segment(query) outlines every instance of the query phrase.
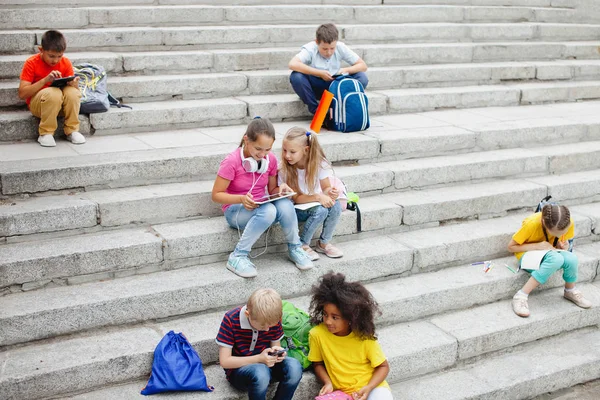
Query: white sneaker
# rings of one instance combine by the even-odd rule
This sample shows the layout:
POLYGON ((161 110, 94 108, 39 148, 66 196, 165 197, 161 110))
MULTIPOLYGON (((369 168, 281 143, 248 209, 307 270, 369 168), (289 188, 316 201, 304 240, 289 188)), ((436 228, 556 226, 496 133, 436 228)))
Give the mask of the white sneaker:
POLYGON ((45 135, 41 135, 38 137, 38 141, 41 146, 46 147, 55 147, 56 143, 52 134, 47 134, 45 135))
POLYGON ((592 306, 592 302, 584 298, 582 293, 578 290, 575 290, 570 292, 565 291, 564 294, 564 298, 572 302, 578 306, 585 309, 593 307, 592 306))
POLYGON ((79 132, 77 131, 75 131, 68 135, 67 136, 67 140, 74 144, 84 144, 86 141, 85 137, 79 132))
POLYGON ((513 296, 512 303, 513 310, 515 314, 521 317, 529 317, 530 313, 528 305, 528 298, 518 293, 513 296))

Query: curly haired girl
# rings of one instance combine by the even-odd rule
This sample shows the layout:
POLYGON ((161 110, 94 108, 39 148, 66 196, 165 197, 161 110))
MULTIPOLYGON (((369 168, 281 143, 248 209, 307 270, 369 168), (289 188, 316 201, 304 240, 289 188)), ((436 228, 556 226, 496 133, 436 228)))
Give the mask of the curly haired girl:
POLYGON ((376 337, 374 318, 379 312, 379 307, 372 295, 360 282, 347 282, 343 274, 330 272, 321 277, 318 284, 312 287, 312 297, 310 306, 311 322, 316 325, 309 333, 309 360, 313 362, 315 375, 324 384, 318 395, 330 393, 339 389, 357 400, 387 400, 393 398, 389 386, 385 380, 389 372, 389 365, 376 337))

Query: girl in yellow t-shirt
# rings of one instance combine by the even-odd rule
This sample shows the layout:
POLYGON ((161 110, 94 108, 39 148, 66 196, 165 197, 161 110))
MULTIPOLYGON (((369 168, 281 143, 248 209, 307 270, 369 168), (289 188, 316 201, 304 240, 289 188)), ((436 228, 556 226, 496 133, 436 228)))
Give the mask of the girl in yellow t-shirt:
POLYGON ((564 297, 578 306, 584 308, 591 308, 591 302, 584 298, 581 292, 574 287, 578 274, 578 260, 575 254, 570 253, 572 241, 574 237, 574 224, 570 216, 570 212, 566 206, 546 204, 541 211, 529 216, 523 221, 521 229, 514 234, 508 246, 508 250, 514 253, 520 263, 523 256, 527 251, 544 250, 551 250, 544 255, 538 270, 525 270, 531 273, 531 277, 523 287, 514 296, 512 302, 513 311, 520 317, 529 317, 528 297, 529 293, 538 286, 545 283, 553 273, 562 268, 565 284, 564 297))
POLYGON ((318 395, 330 393, 339 389, 357 400, 390 400, 394 398, 385 379, 389 372, 389 365, 375 335, 374 315, 379 312, 378 304, 368 290, 359 282, 346 282, 344 274, 330 272, 320 278, 319 283, 312 288, 312 297, 310 306, 311 322, 316 325, 309 333, 309 360, 313 363, 315 375, 324 384, 318 395))

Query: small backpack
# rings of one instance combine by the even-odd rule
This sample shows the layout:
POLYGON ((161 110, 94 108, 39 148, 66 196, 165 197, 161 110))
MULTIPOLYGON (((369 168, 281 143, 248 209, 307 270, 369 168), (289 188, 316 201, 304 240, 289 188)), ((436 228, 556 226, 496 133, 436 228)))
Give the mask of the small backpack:
POLYGON ((348 192, 346 187, 342 180, 335 175, 329 177, 331 186, 338 190, 339 195, 338 199, 342 207, 342 211, 347 210, 356 211, 357 215, 357 232, 362 232, 362 224, 361 213, 358 205, 359 197, 356 193, 352 192, 348 192))
POLYGON ((308 333, 312 327, 309 315, 304 311, 295 307, 291 302, 283 301, 283 309, 282 324, 284 336, 281 342, 282 347, 286 349, 288 355, 298 360, 301 364, 303 369, 307 369, 312 363, 308 360, 309 346, 308 333))
POLYGON ((358 80, 344 76, 340 76, 333 81, 328 89, 334 96, 331 103, 332 115, 332 119, 328 124, 328 128, 343 132, 352 132, 365 130, 370 127, 370 123, 368 111, 368 99, 365 93, 363 86, 358 80))
MULTIPOLYGON (((546 205, 560 205, 556 202, 550 201, 551 197, 553 196, 549 195, 540 200, 540 201, 537 206, 535 211, 536 213, 541 212, 543 207, 546 205)), ((569 239, 568 242, 569 242, 569 246, 568 251, 571 252, 573 251, 573 239, 569 239)), ((550 242, 545 228, 543 227, 543 231, 546 241, 550 242)), ((552 245, 556 247, 558 242, 558 238, 556 237, 552 245)))
POLYGON ((122 104, 107 91, 107 76, 105 70, 102 66, 88 63, 83 63, 73 67, 75 76, 79 76, 79 87, 81 94, 80 114, 85 114, 107 112, 111 105, 120 107, 132 108, 122 104))

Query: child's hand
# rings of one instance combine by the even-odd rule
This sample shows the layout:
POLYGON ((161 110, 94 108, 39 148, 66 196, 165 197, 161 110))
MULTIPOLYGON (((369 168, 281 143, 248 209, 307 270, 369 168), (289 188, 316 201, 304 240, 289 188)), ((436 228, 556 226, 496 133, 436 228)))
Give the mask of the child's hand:
POLYGON ((289 193, 293 193, 294 191, 287 184, 283 183, 279 186, 279 193, 280 195, 289 193))
POLYGON ((333 81, 334 79, 330 73, 326 70, 320 70, 320 71, 317 76, 324 80, 325 81, 333 81))
MULTIPOLYGON (((287 351, 282 354, 277 356, 276 357, 276 361, 274 362, 278 363, 283 361, 287 355, 287 351)), ((285 350, 283 347, 278 346, 274 346, 272 347, 273 351, 282 350, 286 351, 285 350)))
POLYGON ((353 396, 354 400, 367 400, 368 397, 371 391, 372 390, 367 387, 366 386, 362 388, 357 392, 353 393, 352 398, 353 396))
POLYGON ((277 357, 275 356, 271 356, 267 353, 274 351, 274 349, 272 348, 267 348, 261 352, 260 356, 260 362, 268 366, 269 367, 273 367, 277 361, 277 357))
POLYGON ((323 207, 330 208, 334 205, 334 200, 332 200, 329 196, 322 194, 319 197, 319 202, 323 207))
POLYGON ((243 205, 246 209, 251 211, 252 210, 258 207, 258 205, 254 202, 253 197, 251 193, 248 193, 244 196, 242 196, 242 200, 241 200, 243 205))
POLYGON ((330 198, 335 201, 336 200, 338 199, 339 195, 338 189, 331 187, 327 193, 330 198))
POLYGON ((549 242, 545 241, 543 242, 538 243, 538 247, 537 250, 554 250, 555 248, 549 242))
POLYGON ((569 248, 569 242, 567 241, 559 241, 557 244, 557 248, 561 250, 568 250, 569 248))
POLYGON ((68 82, 67 81, 67 85, 77 88, 78 88, 78 84, 80 77, 76 76, 72 81, 68 82))
POLYGON ((59 78, 63 77, 62 76, 61 72, 57 70, 53 70, 45 77, 45 81, 46 83, 50 83, 54 81, 55 79, 59 78))
POLYGON ((333 387, 331 383, 327 383, 320 389, 319 394, 320 395, 328 394, 333 392, 333 387))

